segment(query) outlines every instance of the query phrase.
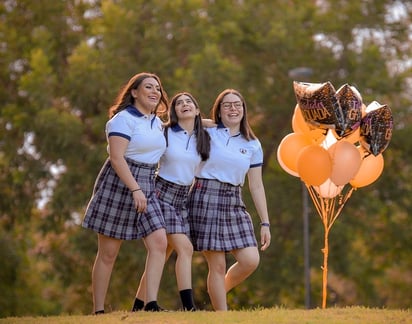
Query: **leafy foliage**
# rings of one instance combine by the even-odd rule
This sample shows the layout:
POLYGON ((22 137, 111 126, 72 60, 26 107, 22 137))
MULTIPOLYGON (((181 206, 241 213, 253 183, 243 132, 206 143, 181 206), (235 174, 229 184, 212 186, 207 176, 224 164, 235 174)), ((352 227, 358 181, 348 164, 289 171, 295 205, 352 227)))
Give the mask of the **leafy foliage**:
MULTIPOLYGON (((349 1, 333 0, 311 1, 204 1, 196 0, 158 1, 125 0, 115 1, 33 1, 3 1, 0 5, 0 97, 2 101, 0 112, 0 200, 1 279, 0 316, 33 314, 88 313, 91 309, 90 272, 96 250, 95 234, 81 228, 80 223, 97 174, 106 157, 105 125, 108 109, 121 85, 137 72, 150 71, 158 74, 170 95, 182 90, 191 91, 197 98, 206 117, 217 93, 226 87, 238 88, 246 98, 252 125, 263 145, 265 154, 264 176, 272 227, 272 246, 262 254, 260 267, 254 274, 227 296, 231 309, 278 305, 300 308, 304 303, 303 282, 303 254, 300 181, 283 172, 276 160, 276 149, 281 139, 291 131, 291 118, 296 103, 289 71, 297 67, 309 67, 314 72, 303 81, 354 85, 360 92, 366 105, 374 100, 390 105, 394 116, 395 128, 391 144, 385 153, 385 172, 374 184, 356 191, 331 232, 330 265, 330 304, 339 306, 356 305, 396 308, 410 307, 412 302, 409 290, 412 281, 410 240, 411 226, 408 220, 411 201, 410 167, 411 99, 411 3, 398 1, 349 1)), ((107 300, 112 309, 129 309, 144 265, 145 251, 141 242, 125 242, 116 263, 107 300)), ((322 226, 313 208, 310 221, 312 284, 312 303, 315 307, 320 301, 322 226)), ((193 261, 193 283, 197 305, 202 309, 210 309, 206 286, 207 267, 201 255, 195 254, 193 261)), ((166 266, 158 301, 168 308, 180 308, 172 258, 166 266)), ((258 229, 258 220, 245 185, 245 200, 258 229)))

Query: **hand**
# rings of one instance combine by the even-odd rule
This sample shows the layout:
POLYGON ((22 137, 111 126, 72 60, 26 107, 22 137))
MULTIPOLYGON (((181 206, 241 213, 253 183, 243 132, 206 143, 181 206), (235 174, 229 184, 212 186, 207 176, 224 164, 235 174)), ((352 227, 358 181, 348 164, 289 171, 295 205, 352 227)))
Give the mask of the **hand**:
POLYGON ((217 125, 212 119, 208 119, 202 118, 202 126, 206 128, 210 128, 218 126, 217 125))
POLYGON ((261 251, 262 251, 266 250, 269 246, 270 245, 271 237, 270 228, 267 226, 261 226, 261 247, 261 251))
POLYGON ((135 206, 135 208, 139 214, 140 213, 146 212, 147 208, 147 200, 145 195, 142 190, 132 192, 135 206))

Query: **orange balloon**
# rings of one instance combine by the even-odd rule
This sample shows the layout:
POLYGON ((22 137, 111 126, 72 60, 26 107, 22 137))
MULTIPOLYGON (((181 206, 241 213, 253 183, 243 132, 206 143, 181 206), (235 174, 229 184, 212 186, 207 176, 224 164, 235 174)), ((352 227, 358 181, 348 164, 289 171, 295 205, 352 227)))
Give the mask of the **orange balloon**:
POLYGON ((346 141, 341 140, 332 145, 328 150, 331 157, 332 163, 332 169, 331 173, 330 178, 333 183, 338 186, 347 184, 358 172, 362 161, 360 152, 354 145, 346 141))
POLYGON ((295 107, 293 116, 292 117, 292 128, 295 133, 307 133, 312 129, 305 121, 300 108, 298 103, 295 107))
POLYGON ((368 154, 370 155, 365 156, 362 161, 359 170, 355 176, 350 182, 350 183, 354 188, 358 188, 366 186, 372 183, 377 180, 383 171, 384 163, 383 155, 381 154, 375 156, 372 154, 368 154))
POLYGON ((277 154, 277 158, 280 165, 285 171, 294 176, 298 176, 297 171, 297 157, 301 149, 311 144, 311 140, 305 134, 299 133, 290 133, 283 138, 278 147, 277 154))
POLYGON ((371 153, 363 146, 359 144, 358 146, 357 144, 357 149, 358 149, 361 155, 362 160, 366 157, 370 155, 371 153))
POLYGON ((280 151, 278 148, 277 153, 277 158, 278 162, 282 169, 292 176, 299 177, 299 174, 297 172, 292 170, 287 167, 283 161, 281 156, 280 155, 280 151))
POLYGON ((302 114, 302 112, 299 106, 299 104, 298 103, 295 107, 294 113, 292 117, 292 128, 295 133, 301 133, 305 134, 310 138, 316 143, 318 143, 322 142, 326 135, 326 131, 323 129, 318 129, 308 124, 305 120, 302 114))
POLYGON ((360 128, 359 126, 356 130, 347 136, 341 139, 347 141, 350 143, 355 144, 359 142, 360 138, 360 128))
POLYGON ((299 154, 297 160, 297 169, 298 173, 303 181, 308 185, 319 186, 326 181, 329 177, 331 173, 332 169, 332 162, 329 154, 327 150, 322 147, 318 145, 312 144, 302 149, 299 154))

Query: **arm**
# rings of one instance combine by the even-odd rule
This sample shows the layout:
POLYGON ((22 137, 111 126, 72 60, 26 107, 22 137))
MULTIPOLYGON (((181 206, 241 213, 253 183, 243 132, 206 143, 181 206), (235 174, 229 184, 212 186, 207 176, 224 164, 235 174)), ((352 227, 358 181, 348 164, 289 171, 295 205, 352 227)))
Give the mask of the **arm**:
MULTIPOLYGON (((262 167, 255 167, 248 170, 248 175, 249 189, 258 214, 262 223, 269 223, 269 219, 266 200, 265 191, 262 179, 262 167)), ((260 230, 261 238, 261 250, 264 251, 269 247, 271 238, 270 229, 268 226, 261 226, 261 232, 260 230)))
POLYGON ((205 128, 210 128, 215 127, 218 125, 211 119, 207 119, 203 118, 201 119, 202 123, 202 126, 205 128))
POLYGON ((108 140, 109 144, 109 151, 110 161, 113 168, 123 183, 128 187, 130 191, 134 191, 132 194, 134 199, 135 207, 138 212, 142 212, 146 211, 147 201, 145 196, 142 190, 135 191, 133 190, 140 189, 140 187, 132 174, 128 165, 124 157, 125 152, 129 141, 123 137, 117 136, 110 136, 108 140))

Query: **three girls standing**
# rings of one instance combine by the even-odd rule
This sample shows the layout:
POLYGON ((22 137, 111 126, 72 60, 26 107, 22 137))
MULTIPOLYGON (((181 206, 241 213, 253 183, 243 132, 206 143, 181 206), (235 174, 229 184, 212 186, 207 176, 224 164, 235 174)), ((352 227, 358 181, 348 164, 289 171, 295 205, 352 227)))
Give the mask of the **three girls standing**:
POLYGON ((252 197, 261 220, 261 250, 265 250, 270 244, 269 220, 261 172, 263 157, 261 146, 248 124, 246 104, 240 93, 229 88, 218 95, 212 110, 212 120, 218 125, 208 129, 211 141, 200 124, 200 111, 195 99, 189 93, 180 93, 173 98, 170 120, 165 132, 159 115, 168 112, 167 96, 158 77, 150 73, 140 73, 131 78, 126 86, 120 91, 116 101, 110 110, 110 118, 106 126, 109 156, 98 175, 82 226, 98 232, 98 250, 92 272, 93 301, 95 314, 104 313, 104 303, 113 267, 123 240, 143 239, 147 252, 145 271, 138 289, 133 310, 162 311, 156 301, 164 263, 173 250, 177 251, 176 273, 179 290, 184 310, 194 310, 191 282, 191 259, 193 248, 188 238, 189 220, 192 243, 196 251, 201 251, 207 260, 209 271, 207 282, 209 296, 215 310, 227 310, 226 293, 247 278, 256 268, 259 262, 259 254, 251 220, 242 200, 241 189, 247 173, 252 197), (234 255, 236 262, 226 273, 225 255, 228 251, 234 255), (189 189, 196 174, 195 182, 189 195, 189 189), (186 202, 188 196, 189 219, 187 216, 186 202), (159 176, 155 176, 160 161, 159 176))

